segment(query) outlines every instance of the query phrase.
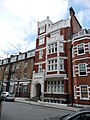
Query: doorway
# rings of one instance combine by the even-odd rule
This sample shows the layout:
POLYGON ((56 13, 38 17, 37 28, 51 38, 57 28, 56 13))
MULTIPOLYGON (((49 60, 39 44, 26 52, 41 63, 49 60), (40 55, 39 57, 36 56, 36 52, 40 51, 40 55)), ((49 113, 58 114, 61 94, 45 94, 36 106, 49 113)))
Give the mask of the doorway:
POLYGON ((34 86, 36 86, 36 97, 39 98, 40 98, 41 94, 41 85, 42 84, 38 83, 34 86))

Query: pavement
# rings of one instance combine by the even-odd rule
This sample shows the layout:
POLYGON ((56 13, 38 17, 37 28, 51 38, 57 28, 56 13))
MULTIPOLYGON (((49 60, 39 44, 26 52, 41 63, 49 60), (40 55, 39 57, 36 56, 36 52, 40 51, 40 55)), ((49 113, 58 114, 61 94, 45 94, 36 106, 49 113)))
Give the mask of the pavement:
POLYGON ((52 103, 40 101, 37 102, 31 101, 27 98, 16 97, 15 100, 17 102, 19 102, 33 105, 37 105, 41 106, 54 108, 59 109, 67 110, 72 111, 78 111, 82 109, 84 107, 88 107, 85 105, 77 105, 79 106, 74 105, 73 107, 66 104, 52 103))

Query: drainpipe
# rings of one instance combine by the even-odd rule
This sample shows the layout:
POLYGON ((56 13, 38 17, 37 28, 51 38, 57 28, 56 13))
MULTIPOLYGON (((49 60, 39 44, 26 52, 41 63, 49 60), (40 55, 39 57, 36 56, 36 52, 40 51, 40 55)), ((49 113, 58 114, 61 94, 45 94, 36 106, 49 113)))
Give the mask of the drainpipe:
POLYGON ((73 88, 73 71, 72 58, 72 46, 71 44, 70 53, 70 57, 71 69, 71 104, 73 107, 73 100, 74 96, 73 93, 74 95, 73 88))

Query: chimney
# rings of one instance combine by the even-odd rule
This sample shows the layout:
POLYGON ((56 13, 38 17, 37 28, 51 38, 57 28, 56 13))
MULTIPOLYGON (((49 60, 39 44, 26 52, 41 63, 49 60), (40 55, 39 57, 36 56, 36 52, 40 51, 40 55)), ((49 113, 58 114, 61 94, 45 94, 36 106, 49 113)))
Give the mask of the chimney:
POLYGON ((75 14, 75 12, 72 7, 68 10, 70 10, 70 16, 74 16, 75 14))

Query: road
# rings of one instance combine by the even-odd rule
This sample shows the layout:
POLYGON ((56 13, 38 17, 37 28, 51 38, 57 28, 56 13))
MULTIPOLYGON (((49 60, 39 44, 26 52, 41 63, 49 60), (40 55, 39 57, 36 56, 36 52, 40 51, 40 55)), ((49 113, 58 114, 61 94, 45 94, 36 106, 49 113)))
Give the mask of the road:
POLYGON ((2 113, 2 117, 1 120, 42 120, 48 116, 56 116, 61 114, 61 115, 66 113, 70 113, 70 111, 63 110, 52 108, 45 107, 41 106, 26 104, 27 103, 12 102, 4 102, 3 105, 2 113))

